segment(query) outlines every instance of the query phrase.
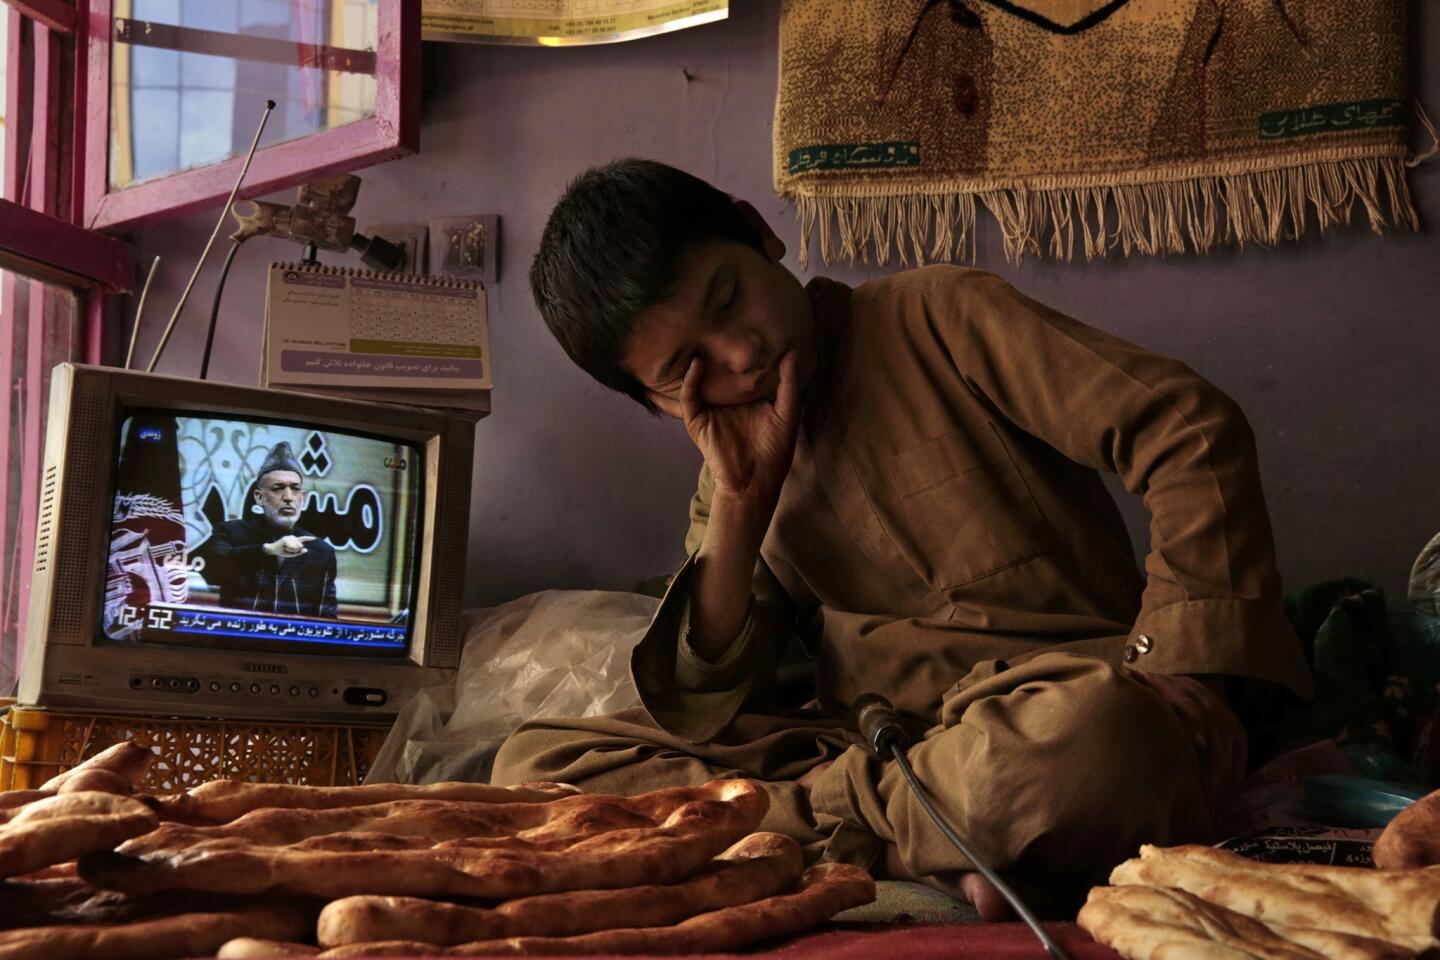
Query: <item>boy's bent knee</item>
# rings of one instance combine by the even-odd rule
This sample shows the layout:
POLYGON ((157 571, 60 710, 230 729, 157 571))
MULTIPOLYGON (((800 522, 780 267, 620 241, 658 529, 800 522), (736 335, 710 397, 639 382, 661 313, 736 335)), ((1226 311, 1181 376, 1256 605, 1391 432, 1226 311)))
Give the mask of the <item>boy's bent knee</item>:
POLYGON ((566 742, 593 738, 593 734, 579 730, 567 731, 551 723, 525 723, 512 732, 501 745, 495 757, 491 775, 491 783, 506 785, 534 781, 558 780, 569 765, 565 755, 573 752, 564 749, 566 742))
MULTIPOLYGON (((1208 840, 1211 829, 1190 738, 1168 706, 1149 690, 1107 663, 1092 660, 1053 679, 1032 679, 970 703, 957 724, 929 738, 912 756, 931 791, 952 794, 946 807, 962 815, 978 851, 992 855, 999 866, 1054 875, 1099 876, 1147 842, 1166 843, 1208 840)), ((938 835, 925 841, 933 856, 948 858, 933 845, 945 842, 938 835)), ((906 815, 909 827, 928 831, 927 824, 906 815)))

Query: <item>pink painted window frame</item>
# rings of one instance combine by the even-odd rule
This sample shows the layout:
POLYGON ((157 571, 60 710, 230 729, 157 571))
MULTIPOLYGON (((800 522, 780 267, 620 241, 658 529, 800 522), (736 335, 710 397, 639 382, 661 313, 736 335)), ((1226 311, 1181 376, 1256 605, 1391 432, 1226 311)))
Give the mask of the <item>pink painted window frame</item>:
MULTIPOLYGON (((377 81, 375 116, 259 150, 255 156, 240 195, 246 197, 260 196, 322 176, 349 171, 416 152, 419 146, 421 7, 419 0, 378 0, 377 81)), ((84 181, 85 226, 94 230, 116 229, 174 217, 222 203, 233 186, 243 161, 240 157, 113 191, 109 187, 109 126, 112 35, 112 0, 89 0, 88 16, 84 181)))
MULTIPOLYGON (((85 58, 79 55, 86 25, 74 8, 57 0, 9 0, 0 10, 9 21, 5 112, 13 135, 5 136, 6 166, 0 202, 0 246, 7 268, 75 291, 79 300, 83 341, 72 357, 96 364, 102 360, 107 295, 131 288, 133 271, 129 249, 117 240, 78 227, 81 218, 80 165, 72 162, 81 153, 85 58), (19 82, 21 22, 33 20, 33 73, 19 82), (61 70, 61 46, 75 43, 72 74, 61 70), (20 201, 20 173, 28 165, 31 173, 23 205, 20 201), (31 128, 22 153, 21 128, 31 128), (60 181, 59 172, 69 169, 68 183, 60 181)), ((7 544, 0 556, 0 629, 13 630, 23 643, 23 618, 28 604, 39 497, 39 467, 43 426, 39 416, 45 360, 44 341, 51 319, 44 297, 32 295, 23 317, 18 309, 15 283, 6 283, 0 303, 0 332, 8 341, 0 355, 0 420, 8 429, 0 438, 0 502, 19 502, 19 544, 7 544), (9 339, 17 326, 27 329, 25 357, 16 357, 9 339), (11 488, 8 466, 13 454, 22 461, 18 489, 11 488), (11 432, 13 401, 23 400, 26 415, 11 432), (12 388, 18 374, 24 381, 23 397, 12 388), (8 592, 14 575, 16 592, 8 592)))

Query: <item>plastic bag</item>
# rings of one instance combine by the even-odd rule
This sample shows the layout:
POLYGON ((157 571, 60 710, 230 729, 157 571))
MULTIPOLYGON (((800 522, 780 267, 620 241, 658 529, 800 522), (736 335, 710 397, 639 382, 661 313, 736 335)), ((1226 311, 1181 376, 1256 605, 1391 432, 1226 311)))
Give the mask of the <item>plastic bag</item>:
POLYGON ((630 652, 644 634, 660 601, 638 594, 598 591, 544 591, 492 608, 465 611, 465 642, 454 682, 421 689, 401 710, 364 781, 428 783, 444 780, 487 782, 499 744, 521 723, 537 717, 583 717, 615 712, 640 703, 629 669, 630 652))

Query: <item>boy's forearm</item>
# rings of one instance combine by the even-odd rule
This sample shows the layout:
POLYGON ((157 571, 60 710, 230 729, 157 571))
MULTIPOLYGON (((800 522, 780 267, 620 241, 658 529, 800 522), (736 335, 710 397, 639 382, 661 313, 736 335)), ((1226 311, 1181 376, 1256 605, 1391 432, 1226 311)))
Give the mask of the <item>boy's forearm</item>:
POLYGON ((719 659, 741 633, 749 613, 755 564, 775 506, 717 497, 711 504, 711 511, 703 542, 699 550, 691 590, 691 647, 702 659, 713 662, 719 659))

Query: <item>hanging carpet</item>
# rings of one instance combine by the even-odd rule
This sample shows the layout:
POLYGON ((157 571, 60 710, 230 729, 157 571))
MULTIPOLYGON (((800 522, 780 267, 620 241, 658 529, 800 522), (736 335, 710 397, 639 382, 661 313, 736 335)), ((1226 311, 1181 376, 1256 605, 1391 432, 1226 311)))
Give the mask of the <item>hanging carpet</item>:
POLYGON ((887 262, 894 250, 902 263, 972 257, 977 206, 987 209, 1004 232, 1006 255, 1097 256, 1116 246, 1126 255, 1209 251, 1221 243, 1270 243, 1348 222, 1358 206, 1375 232, 1390 224, 1419 228, 1404 177, 1408 150, 1404 0, 822 0, 785 0, 780 16, 780 71, 774 131, 775 188, 799 209, 802 263, 815 231, 827 263, 837 254, 887 262))

